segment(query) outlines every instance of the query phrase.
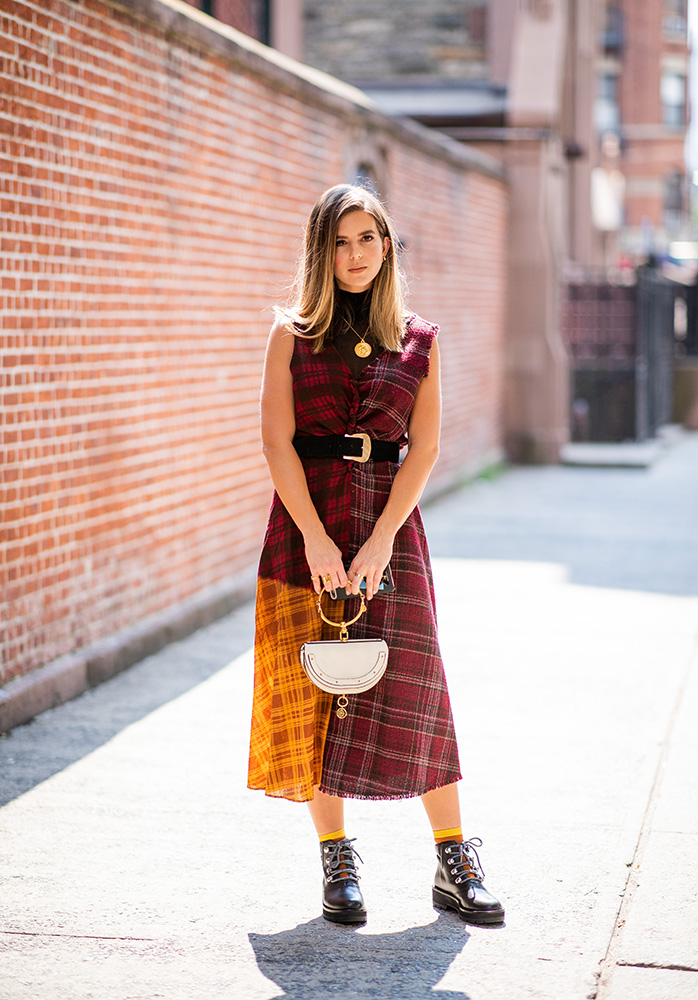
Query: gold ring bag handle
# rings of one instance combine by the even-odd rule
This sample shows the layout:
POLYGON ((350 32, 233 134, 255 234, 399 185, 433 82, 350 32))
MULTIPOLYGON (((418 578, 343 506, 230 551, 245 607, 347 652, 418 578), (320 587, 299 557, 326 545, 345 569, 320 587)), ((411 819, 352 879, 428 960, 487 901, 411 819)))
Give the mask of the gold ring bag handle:
POLYGON ((322 592, 316 602, 318 612, 325 623, 339 630, 339 639, 305 642, 300 648, 300 662, 310 680, 319 688, 338 697, 337 715, 341 720, 347 716, 348 694, 366 691, 378 683, 385 671, 388 658, 388 646, 384 639, 369 639, 353 640, 349 638, 348 627, 355 623, 367 610, 363 594, 359 595, 361 603, 358 613, 349 621, 333 622, 322 612, 322 592))
POLYGON ((349 642, 348 627, 358 621, 361 616, 367 611, 364 595, 360 592, 359 594, 361 605, 359 610, 355 617, 348 622, 343 621, 340 623, 335 622, 326 617, 322 609, 322 595, 323 591, 321 591, 317 599, 317 610, 322 620, 329 625, 340 629, 340 642, 349 642))

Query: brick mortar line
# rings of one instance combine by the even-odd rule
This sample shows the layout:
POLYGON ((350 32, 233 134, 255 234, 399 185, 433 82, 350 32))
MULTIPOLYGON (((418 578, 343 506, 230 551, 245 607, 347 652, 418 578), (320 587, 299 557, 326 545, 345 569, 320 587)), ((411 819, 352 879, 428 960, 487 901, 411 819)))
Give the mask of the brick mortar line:
MULTIPOLYGON (((637 874, 641 867, 650 835, 675 728, 694 666, 698 666, 698 639, 696 639, 684 672, 670 717, 637 841, 624 891, 606 953, 600 964, 599 978, 596 990, 590 996, 589 1000, 610 1000, 610 991, 612 976, 616 967, 630 965, 635 967, 635 963, 622 963, 618 961, 624 927, 627 921, 638 885, 637 874)), ((640 965, 636 967, 659 968, 669 968, 669 966, 644 966, 640 965)))

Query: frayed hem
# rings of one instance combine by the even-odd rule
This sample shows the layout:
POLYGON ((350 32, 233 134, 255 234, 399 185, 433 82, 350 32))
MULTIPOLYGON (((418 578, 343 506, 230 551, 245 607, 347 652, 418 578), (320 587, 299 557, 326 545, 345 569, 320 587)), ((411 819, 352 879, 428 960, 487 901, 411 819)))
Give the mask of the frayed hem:
MULTIPOLYGON (((352 799, 362 801, 398 801, 421 797, 423 795, 455 783, 463 779, 460 773, 457 777, 447 779, 428 787, 423 790, 388 793, 365 794, 353 792, 339 791, 329 788, 322 782, 318 785, 319 789, 323 794, 330 795, 344 799, 352 799)), ((302 804, 313 800, 313 796, 306 798, 298 797, 304 793, 295 793, 283 790, 273 791, 263 786, 247 784, 247 789, 254 791, 262 791, 268 798, 281 799, 302 804)))
POLYGON ((422 790, 414 791, 405 791, 392 793, 363 794, 350 791, 340 791, 332 789, 322 783, 318 786, 322 793, 346 799, 353 799, 363 801, 398 801, 421 797, 429 792, 437 790, 462 780, 460 772, 457 777, 444 780, 422 790))

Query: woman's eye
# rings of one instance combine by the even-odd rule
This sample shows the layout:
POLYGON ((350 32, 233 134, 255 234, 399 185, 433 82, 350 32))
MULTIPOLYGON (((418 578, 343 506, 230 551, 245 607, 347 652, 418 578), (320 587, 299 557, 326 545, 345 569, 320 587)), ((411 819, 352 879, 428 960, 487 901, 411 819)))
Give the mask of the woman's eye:
POLYGON ((346 241, 340 239, 336 241, 336 245, 337 247, 346 245, 346 241))
POLYGON ((367 234, 364 236, 364 240, 368 242, 373 240, 374 239, 373 235, 369 234, 367 234))

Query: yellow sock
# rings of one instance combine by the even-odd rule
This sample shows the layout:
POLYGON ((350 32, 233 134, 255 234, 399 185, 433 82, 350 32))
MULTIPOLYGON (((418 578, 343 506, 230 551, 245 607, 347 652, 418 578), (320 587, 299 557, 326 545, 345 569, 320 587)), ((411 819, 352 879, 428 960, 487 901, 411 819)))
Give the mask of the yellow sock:
POLYGON ((462 832, 462 827, 455 828, 440 830, 434 830, 433 832, 435 841, 437 844, 452 840, 458 843, 462 843, 464 839, 462 832))
POLYGON ((343 828, 341 829, 327 834, 319 835, 319 839, 321 843, 332 840, 341 840, 346 838, 345 830, 343 828))

